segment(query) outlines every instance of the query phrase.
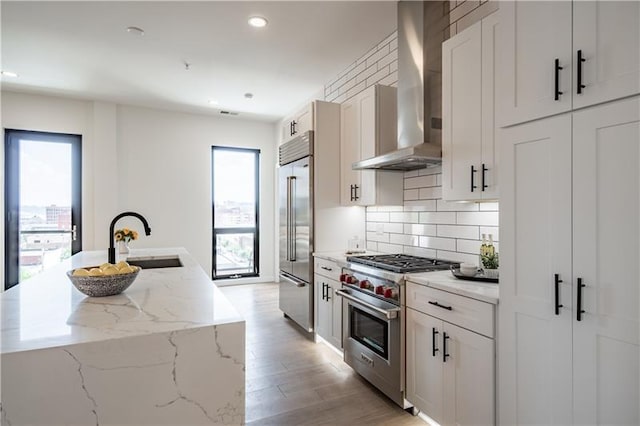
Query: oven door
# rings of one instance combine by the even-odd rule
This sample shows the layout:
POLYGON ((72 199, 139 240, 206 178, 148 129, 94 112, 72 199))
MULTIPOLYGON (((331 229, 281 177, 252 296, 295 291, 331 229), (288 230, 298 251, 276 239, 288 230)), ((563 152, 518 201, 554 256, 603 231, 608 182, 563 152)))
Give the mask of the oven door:
POLYGON ((354 290, 343 288, 335 293, 343 298, 343 329, 344 361, 356 371, 402 407, 404 397, 402 388, 401 357, 401 311, 400 307, 354 290))

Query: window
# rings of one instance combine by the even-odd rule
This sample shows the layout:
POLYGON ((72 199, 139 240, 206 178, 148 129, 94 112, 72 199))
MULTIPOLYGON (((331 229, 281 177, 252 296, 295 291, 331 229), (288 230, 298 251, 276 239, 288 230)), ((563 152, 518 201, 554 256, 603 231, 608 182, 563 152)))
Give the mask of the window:
POLYGON ((81 136, 5 129, 5 290, 30 277, 35 275, 80 251, 82 230, 81 223, 81 136))
POLYGON ((212 146, 212 206, 213 246, 212 279, 250 277, 259 276, 259 159, 260 151, 255 149, 235 148, 212 146))

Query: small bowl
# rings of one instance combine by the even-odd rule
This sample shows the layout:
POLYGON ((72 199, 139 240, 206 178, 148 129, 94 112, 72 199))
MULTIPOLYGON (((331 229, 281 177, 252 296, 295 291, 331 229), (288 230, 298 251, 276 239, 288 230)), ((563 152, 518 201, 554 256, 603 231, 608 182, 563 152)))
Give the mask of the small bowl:
POLYGON ((68 271, 67 275, 71 282, 79 291, 88 296, 95 297, 100 297, 116 295, 121 293, 129 287, 135 280, 141 268, 135 267, 137 271, 129 273, 99 276, 73 276, 74 270, 68 271))
POLYGON ((478 268, 475 264, 467 263, 464 263, 460 264, 460 272, 462 275, 469 276, 474 276, 478 272, 478 268))

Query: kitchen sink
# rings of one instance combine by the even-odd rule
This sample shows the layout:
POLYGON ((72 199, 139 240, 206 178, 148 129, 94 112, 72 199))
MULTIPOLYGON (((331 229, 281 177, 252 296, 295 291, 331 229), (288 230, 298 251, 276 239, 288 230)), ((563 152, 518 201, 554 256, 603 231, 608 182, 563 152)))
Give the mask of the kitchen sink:
POLYGON ((139 257, 129 257, 126 261, 131 265, 138 266, 143 269, 167 268, 180 267, 184 266, 177 255, 170 255, 168 256, 161 256, 139 257))

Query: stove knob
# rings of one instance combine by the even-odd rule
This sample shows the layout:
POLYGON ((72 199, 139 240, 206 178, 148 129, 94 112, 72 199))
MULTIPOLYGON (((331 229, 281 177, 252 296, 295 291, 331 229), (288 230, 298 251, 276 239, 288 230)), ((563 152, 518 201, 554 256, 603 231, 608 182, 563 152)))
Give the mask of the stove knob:
POLYGON ((349 276, 347 282, 351 284, 358 284, 358 282, 359 282, 357 278, 353 276, 349 276))
POLYGON ((366 280, 361 280, 363 281, 360 281, 359 287, 365 289, 369 289, 371 285, 370 281, 366 280))
POLYGON ((348 274, 341 274, 339 279, 340 279, 341 282, 346 282, 346 281, 348 274))
POLYGON ((375 288, 375 293, 379 295, 384 295, 384 290, 385 290, 384 286, 379 286, 375 288))

